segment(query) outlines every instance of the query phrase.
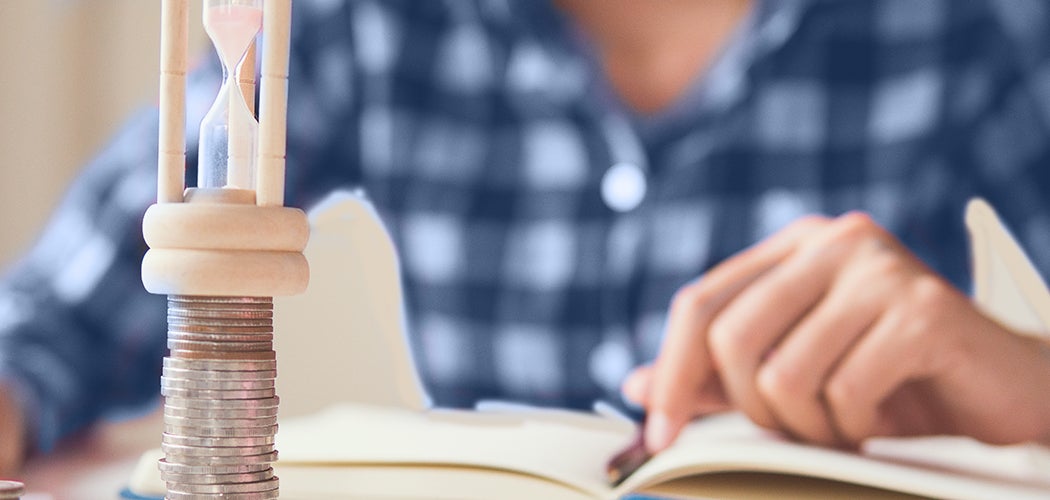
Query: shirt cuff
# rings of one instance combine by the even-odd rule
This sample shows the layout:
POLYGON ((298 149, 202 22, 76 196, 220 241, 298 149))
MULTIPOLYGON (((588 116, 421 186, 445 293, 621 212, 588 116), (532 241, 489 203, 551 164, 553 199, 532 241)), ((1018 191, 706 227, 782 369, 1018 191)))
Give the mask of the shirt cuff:
POLYGON ((26 381, 10 373, 0 371, 0 385, 6 388, 13 397, 16 404, 23 417, 23 431, 26 442, 26 449, 28 453, 49 451, 54 446, 54 439, 47 440, 41 439, 41 409, 37 395, 31 389, 26 381))

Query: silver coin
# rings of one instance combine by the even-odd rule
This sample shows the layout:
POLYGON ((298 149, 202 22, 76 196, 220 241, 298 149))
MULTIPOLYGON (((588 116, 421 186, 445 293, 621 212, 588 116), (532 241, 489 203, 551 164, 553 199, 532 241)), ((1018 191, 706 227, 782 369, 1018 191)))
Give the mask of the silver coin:
POLYGON ((277 375, 276 370, 236 371, 194 370, 189 370, 165 367, 162 374, 167 377, 188 379, 207 380, 257 380, 267 378, 275 378, 277 375))
MULTIPOLYGON (((249 389, 260 389, 271 388, 263 384, 274 384, 276 377, 269 377, 261 375, 256 377, 249 377, 238 376, 231 378, 221 376, 216 378, 161 375, 161 384, 181 388, 201 388, 214 390, 249 389)), ((246 372, 220 372, 230 374, 240 374, 246 372)))
POLYGON ((193 409, 210 410, 238 410, 261 409, 278 408, 280 400, 279 396, 250 399, 226 400, 221 401, 179 397, 166 397, 164 402, 165 408, 193 409))
POLYGON ((272 338, 275 332, 272 326, 243 326, 235 327, 227 325, 225 326, 201 325, 186 325, 170 324, 168 330, 168 334, 169 338, 181 336, 216 336, 218 341, 225 341, 237 336, 251 337, 257 339, 267 337, 272 338))
POLYGON ((168 335, 169 339, 184 341, 227 342, 272 342, 274 338, 273 332, 255 333, 208 333, 175 331, 169 330, 168 335))
POLYGON ((190 436, 168 433, 162 433, 162 442, 168 444, 184 446, 199 447, 233 448, 262 446, 267 445, 273 445, 275 441, 275 436, 271 435, 248 437, 212 437, 190 436))
POLYGON ((244 327, 260 327, 273 325, 272 311, 243 311, 236 313, 231 311, 211 310, 200 310, 182 314, 168 312, 167 321, 169 328, 177 326, 206 326, 210 327, 221 326, 244 327))
POLYGON ((257 309, 248 309, 240 311, 235 311, 227 309, 204 309, 173 311, 169 309, 167 317, 168 327, 179 325, 223 326, 224 325, 236 327, 255 327, 273 324, 272 310, 257 309))
POLYGON ((278 425, 258 427, 226 428, 202 427, 181 426, 177 425, 163 424, 164 432, 169 434, 183 436, 206 437, 237 438, 270 436, 276 434, 278 425))
POLYGON ((265 454, 275 451, 273 444, 257 446, 227 447, 202 447, 178 445, 166 443, 161 443, 161 450, 169 457, 176 456, 176 460, 170 460, 175 463, 186 463, 185 459, 191 457, 207 457, 211 458, 222 457, 234 457, 265 454))
POLYGON ((185 464, 168 462, 166 458, 158 460, 158 468, 163 473, 172 473, 185 475, 206 474, 239 474, 260 472, 273 467, 271 462, 245 463, 234 465, 189 465, 185 464))
POLYGON ((180 389, 198 389, 227 391, 234 390, 259 390, 275 388, 275 378, 265 378, 246 380, 224 380, 192 379, 177 377, 173 378, 171 377, 161 376, 161 387, 180 389))
POLYGON ((263 464, 271 464, 277 461, 278 455, 276 449, 269 452, 257 455, 251 455, 224 457, 206 457, 176 455, 165 457, 169 464, 177 464, 187 466, 207 467, 216 466, 229 466, 263 464))
POLYGON ((244 320, 176 318, 168 317, 167 332, 174 332, 196 334, 243 334, 247 335, 258 334, 274 334, 274 327, 271 320, 244 320))
POLYGON ((272 307, 273 302, 272 297, 253 297, 231 296, 191 295, 168 295, 168 304, 177 306, 187 304, 193 305, 195 307, 207 306, 218 307, 220 306, 227 307, 245 308, 254 306, 265 305, 272 307))
POLYGON ((191 308, 177 307, 168 311, 168 318, 215 318, 258 319, 268 319, 273 317, 273 312, 272 308, 239 308, 235 311, 228 308, 201 308, 197 307, 191 308))
POLYGON ((206 359, 185 359, 165 357, 163 361, 163 366, 177 369, 207 371, 251 371, 274 370, 277 368, 275 360, 228 360, 206 359))
POLYGON ((274 417, 278 416, 278 409, 276 406, 271 408, 249 409, 228 409, 206 410, 187 408, 179 408, 165 405, 164 410, 164 416, 201 419, 218 419, 222 420, 231 419, 252 419, 274 417))
POLYGON ((214 360, 241 361, 276 360, 276 352, 272 350, 242 351, 221 350, 215 351, 205 351, 190 349, 169 349, 169 357, 196 360, 194 359, 214 360))
POLYGON ((212 498, 226 500, 276 500, 280 494, 280 489, 271 489, 273 491, 256 493, 232 493, 212 495, 207 495, 196 493, 185 493, 174 491, 169 488, 165 498, 168 500, 204 500, 212 498))
POLYGON ((25 494, 25 488, 23 483, 17 481, 7 480, 0 480, 0 499, 5 500, 16 499, 25 494))
POLYGON ((274 331, 273 327, 240 327, 236 328, 227 326, 220 327, 216 326, 199 325, 191 327, 191 326, 170 325, 168 329, 169 334, 173 332, 175 333, 194 334, 217 335, 272 335, 274 331))
MULTIPOLYGON (((219 318, 210 319, 206 318, 183 318, 168 316, 168 330, 190 332, 209 333, 203 330, 220 329, 228 329, 232 332, 240 331, 244 333, 265 333, 273 331, 273 323, 271 319, 241 319, 219 318)), ((223 331, 213 333, 224 333, 223 331)))
POLYGON ((169 482, 168 485, 169 489, 175 489, 180 492, 189 493, 217 494, 238 493, 254 493, 278 489, 279 485, 279 479, 275 476, 268 480, 251 483, 229 484, 177 484, 169 482))
POLYGON ((273 348, 273 341, 251 342, 216 342, 177 340, 168 338, 167 345, 169 349, 174 350, 207 351, 267 351, 273 348))
POLYGON ((182 408, 166 405, 163 412, 164 416, 204 419, 252 419, 278 416, 279 411, 277 407, 266 408, 230 409, 210 409, 182 408))
POLYGON ((201 342, 242 344, 247 343, 265 342, 272 344, 274 340, 274 333, 221 333, 223 334, 205 333, 169 332, 168 337, 169 341, 175 340, 181 342, 201 342))
POLYGON ((169 472, 161 472, 161 479, 166 482, 179 484, 183 483, 188 484, 226 484, 249 483, 265 481, 274 477, 274 471, 272 467, 259 472, 232 474, 181 474, 169 472))
POLYGON ((166 500, 203 500, 210 499, 233 500, 275 500, 279 498, 279 489, 275 489, 270 491, 255 493, 237 493, 215 494, 186 493, 177 490, 173 490, 169 488, 166 494, 166 500))
POLYGON ((206 311, 213 311, 226 317, 231 317, 236 318, 248 313, 263 312, 267 311, 272 312, 274 309, 272 304, 262 303, 225 304, 205 303, 199 302, 191 304, 169 303, 167 308, 169 316, 189 316, 206 311))
POLYGON ((161 394, 166 397, 187 398, 210 400, 248 400, 274 397, 276 394, 275 389, 243 390, 216 390, 194 389, 186 389, 166 387, 161 386, 161 394))
MULTIPOLYGON (((180 331, 190 333, 209 333, 207 330, 216 329, 228 329, 232 332, 251 333, 265 333, 273 331, 273 322, 271 318, 257 319, 249 318, 245 319, 237 318, 196 318, 174 317, 169 315, 167 323, 168 331, 180 331)), ((225 333, 222 331, 210 333, 225 333)))
POLYGON ((176 417, 165 415, 163 421, 165 425, 187 428, 200 429, 226 430, 233 429, 245 429, 267 427, 272 427, 278 424, 277 417, 266 417, 254 419, 197 419, 182 417, 176 417))
POLYGON ((192 334, 232 334, 255 335, 274 334, 274 327, 270 321, 257 321, 247 322, 243 321, 229 322, 221 322, 217 320, 170 320, 168 324, 168 332, 174 332, 192 334))
POLYGON ((277 416, 243 419, 236 419, 228 418, 206 419, 165 415, 163 419, 165 424, 175 425, 187 427, 204 427, 225 428, 248 427, 257 427, 272 426, 277 424, 277 416))
MULTIPOLYGON (((271 458, 256 460, 250 460, 246 458, 251 456, 229 457, 201 457, 182 455, 165 455, 165 459, 170 463, 174 463, 182 465, 200 467, 213 467, 220 466, 225 467, 239 465, 273 464, 277 461, 276 454, 271 458)), ((272 450, 268 453, 275 454, 276 450, 272 450)), ((213 471, 211 474, 218 474, 213 471)))

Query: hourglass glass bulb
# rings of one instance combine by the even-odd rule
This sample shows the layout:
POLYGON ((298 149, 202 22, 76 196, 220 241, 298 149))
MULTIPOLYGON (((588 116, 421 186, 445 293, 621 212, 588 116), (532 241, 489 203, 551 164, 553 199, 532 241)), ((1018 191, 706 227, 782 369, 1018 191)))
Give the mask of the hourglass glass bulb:
POLYGON ((251 189, 254 183, 255 153, 258 125, 237 86, 237 74, 241 62, 262 26, 262 0, 204 0, 203 18, 205 30, 214 44, 223 66, 223 83, 215 103, 201 123, 198 164, 198 188, 232 188, 251 189))

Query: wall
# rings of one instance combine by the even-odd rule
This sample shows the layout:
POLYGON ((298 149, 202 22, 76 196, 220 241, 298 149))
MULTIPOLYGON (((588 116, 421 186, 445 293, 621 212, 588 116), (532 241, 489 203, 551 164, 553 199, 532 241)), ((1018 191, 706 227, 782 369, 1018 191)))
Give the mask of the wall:
MULTIPOLYGON (((0 189, 0 266, 5 266, 29 246, 78 170, 104 143, 134 109, 156 102, 159 44, 160 0, 0 0, 0 189)), ((194 52, 206 49, 199 25, 200 1, 190 0, 194 52)))

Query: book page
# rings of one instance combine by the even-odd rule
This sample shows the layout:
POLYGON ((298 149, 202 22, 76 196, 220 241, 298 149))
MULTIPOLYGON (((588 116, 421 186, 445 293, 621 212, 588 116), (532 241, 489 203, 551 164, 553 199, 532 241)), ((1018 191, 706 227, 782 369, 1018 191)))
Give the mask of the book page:
POLYGON ((276 384, 281 398, 281 416, 285 417, 314 414, 338 402, 349 401, 423 411, 430 404, 414 366, 403 315, 400 264, 392 241, 371 204, 356 193, 336 191, 310 210, 311 235, 304 253, 310 264, 310 285, 303 295, 275 298, 275 331, 282 332, 273 339, 281 372, 276 384), (339 380, 338 384, 318 384, 317 380, 339 380))
POLYGON ((433 465, 420 466, 406 465, 391 466, 371 465, 337 466, 305 466, 282 464, 275 471, 281 480, 281 500, 343 500, 350 498, 357 500, 399 500, 416 499, 439 500, 491 500, 495 499, 550 500, 594 500, 593 496, 555 482, 540 480, 532 476, 499 470, 433 465))
MULTIPOLYGON (((752 424, 742 414, 732 413, 706 418, 688 427, 672 447, 655 457, 621 485, 617 492, 622 494, 685 476, 717 472, 746 471, 791 474, 829 479, 926 496, 981 499, 992 498, 1050 498, 1050 481, 1020 481, 1015 477, 978 476, 972 473, 993 459, 1001 459, 1008 449, 980 444, 964 438, 940 438, 928 440, 925 445, 915 448, 916 440, 874 440, 880 456, 893 459, 879 459, 873 456, 805 445, 781 438, 752 424), (969 455, 960 456, 959 441, 968 441, 969 455), (921 459, 910 460, 921 451, 921 459)), ((1036 468, 1040 462, 1031 462, 1036 468)))
POLYGON ((1003 324, 1023 333, 1036 335, 1046 338, 1050 337, 1050 294, 1044 281, 1029 258, 988 203, 979 198, 971 200, 967 207, 965 220, 969 232, 973 267, 974 299, 985 312, 1003 324))
POLYGON ((716 499, 721 500, 779 500, 790 499, 823 500, 858 499, 871 500, 925 500, 929 497, 910 495, 896 491, 811 477, 770 473, 742 472, 722 472, 718 473, 689 476, 642 489, 643 494, 669 499, 686 500, 716 499))
MULTIPOLYGON (((452 410, 413 412, 389 407, 342 404, 310 417, 302 417, 283 422, 277 436, 280 453, 279 471, 286 466, 321 465, 357 465, 438 464, 515 471, 559 482, 596 498, 606 496, 609 490, 606 483, 604 467, 610 457, 631 441, 634 431, 630 424, 602 417, 562 411, 536 411, 521 415, 452 410)), ((294 491, 282 476, 282 483, 294 491)))

